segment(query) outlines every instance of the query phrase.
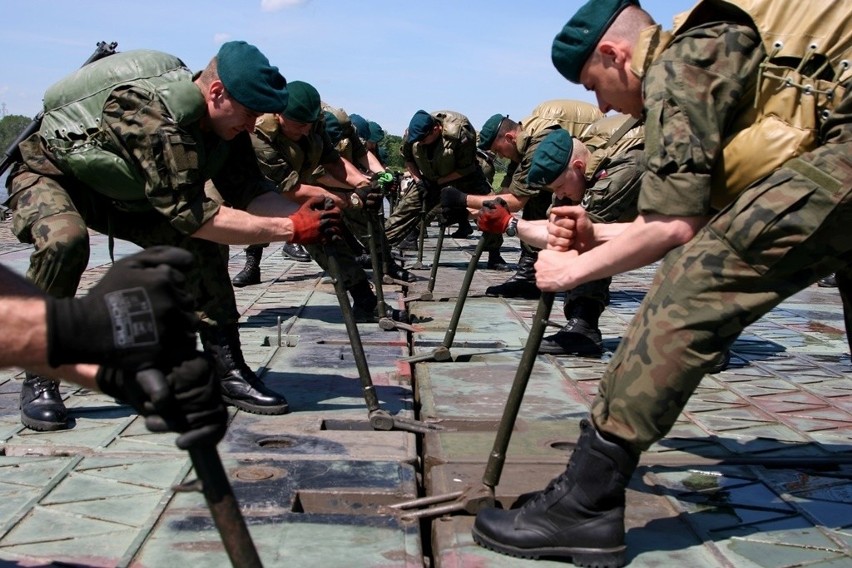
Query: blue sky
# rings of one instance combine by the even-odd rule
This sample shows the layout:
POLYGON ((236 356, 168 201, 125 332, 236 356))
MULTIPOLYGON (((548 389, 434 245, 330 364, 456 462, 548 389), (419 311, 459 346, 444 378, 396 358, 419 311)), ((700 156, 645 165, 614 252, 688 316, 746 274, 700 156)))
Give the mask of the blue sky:
MULTIPOLYGON (((119 0, 0 0, 4 13, 0 25, 0 112, 33 116, 40 110, 42 94, 51 84, 80 65, 90 55, 98 41, 117 41, 119 50, 142 48, 162 50, 178 56, 194 71, 203 68, 224 40, 241 39, 257 45, 289 80, 303 80, 315 85, 326 102, 380 123, 389 133, 401 135, 412 115, 420 108, 427 110, 449 109, 468 115, 477 131, 491 114, 501 112, 521 119, 542 100, 565 98, 594 102, 592 95, 562 79, 550 63, 550 45, 555 34, 582 4, 582 0, 490 0, 431 0, 424 2, 377 0, 187 0, 130 2, 119 0)), ((672 16, 693 6, 693 0, 646 0, 641 3, 664 27, 670 27, 672 16)))

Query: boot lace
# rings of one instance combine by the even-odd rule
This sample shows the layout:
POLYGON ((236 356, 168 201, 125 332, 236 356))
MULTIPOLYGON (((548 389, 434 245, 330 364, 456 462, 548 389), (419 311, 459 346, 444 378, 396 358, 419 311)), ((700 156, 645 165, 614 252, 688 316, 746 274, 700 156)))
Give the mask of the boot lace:
POLYGON ((40 376, 36 376, 31 379, 32 389, 36 397, 40 396, 43 393, 47 392, 49 393, 54 392, 58 393, 59 387, 58 383, 50 378, 40 376))

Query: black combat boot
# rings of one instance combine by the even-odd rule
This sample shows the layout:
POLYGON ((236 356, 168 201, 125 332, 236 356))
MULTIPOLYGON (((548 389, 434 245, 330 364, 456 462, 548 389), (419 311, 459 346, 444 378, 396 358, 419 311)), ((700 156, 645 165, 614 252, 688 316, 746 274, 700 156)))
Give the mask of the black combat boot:
POLYGON ((502 257, 499 250, 492 250, 488 252, 487 269, 501 271, 509 271, 510 269, 509 265, 502 257))
POLYGON ((59 391, 59 382, 42 376, 27 373, 22 385, 20 398, 21 422, 28 428, 39 431, 49 431, 65 429, 68 427, 67 411, 59 391))
POLYGON ((417 250, 419 246, 419 229, 416 228, 408 233, 402 241, 397 246, 398 249, 402 251, 407 250, 417 250))
POLYGON ((460 239, 464 239, 468 237, 473 234, 473 230, 468 220, 466 219, 462 221, 459 221, 457 230, 450 234, 450 237, 460 239))
POLYGON ((283 257, 299 262, 311 262, 312 258, 305 248, 301 244, 291 243, 284 243, 281 250, 283 257))
POLYGON ((604 439, 589 421, 582 420, 581 433, 565 472, 550 482, 547 488, 534 496, 519 509, 505 510, 490 508, 478 512, 472 532, 474 540, 483 547, 508 555, 524 558, 556 557, 571 560, 575 566, 602 568, 618 568, 625 564, 625 540, 624 515, 626 487, 638 463, 638 453, 612 441, 604 439))
POLYGON ((352 309, 355 320, 362 323, 377 321, 376 316, 377 298, 368 280, 362 280, 349 288, 348 291, 353 300, 352 309))
POLYGON ((408 282, 412 282, 416 281, 417 277, 404 268, 398 263, 392 259, 388 264, 387 274, 393 279, 408 282))
POLYGON ((245 248, 246 259, 246 263, 244 267, 232 280, 232 284, 236 287, 241 287, 258 284, 260 283, 260 264, 263 247, 253 245, 245 248))
POLYGON ((827 287, 836 288, 837 286, 836 274, 831 274, 817 281, 817 285, 820 287, 827 287))
POLYGON ((579 298, 570 302, 565 311, 568 323, 556 333, 542 339, 539 353, 560 355, 599 356, 603 354, 601 333, 598 327, 599 318, 604 308, 599 301, 588 298, 579 298))
POLYGON ((537 259, 537 252, 522 248, 519 259, 516 273, 508 280, 502 284, 488 287, 485 292, 486 296, 493 297, 504 297, 513 298, 536 299, 540 298, 541 292, 536 285, 534 265, 537 259))
POLYGON ((200 332, 202 344, 205 352, 214 356, 217 374, 221 381, 222 399, 228 404, 251 413, 270 415, 286 414, 289 410, 288 403, 284 397, 267 388, 245 362, 241 349, 237 324, 230 324, 223 327, 204 325, 200 332))

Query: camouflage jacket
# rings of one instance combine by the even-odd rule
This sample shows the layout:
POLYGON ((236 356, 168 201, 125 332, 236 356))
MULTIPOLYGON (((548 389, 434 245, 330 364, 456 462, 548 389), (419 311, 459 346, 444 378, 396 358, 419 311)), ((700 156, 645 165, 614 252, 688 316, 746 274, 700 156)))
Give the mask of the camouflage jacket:
POLYGON ((316 184, 316 179, 323 174, 322 165, 339 160, 340 156, 325 130, 323 121, 316 121, 310 132, 298 141, 292 141, 284 135, 274 114, 265 114, 258 119, 255 131, 251 137, 257 160, 264 175, 275 184, 279 192, 293 191, 300 183, 316 184))
MULTIPOLYGON (((227 143, 212 133, 205 133, 195 124, 179 126, 160 100, 136 89, 117 87, 104 103, 102 130, 107 131, 122 152, 116 159, 131 161, 144 184, 144 193, 137 202, 113 201, 115 208, 134 211, 154 209, 168 218, 173 227, 185 234, 192 234, 219 211, 220 204, 204 193, 205 182, 211 178, 224 200, 231 206, 244 209, 255 197, 273 189, 260 173, 247 133, 242 133, 227 143), (217 171, 210 175, 203 168, 211 159, 222 163, 217 171)), ((41 137, 36 133, 20 145, 24 167, 37 173, 57 177, 63 176, 41 137)))

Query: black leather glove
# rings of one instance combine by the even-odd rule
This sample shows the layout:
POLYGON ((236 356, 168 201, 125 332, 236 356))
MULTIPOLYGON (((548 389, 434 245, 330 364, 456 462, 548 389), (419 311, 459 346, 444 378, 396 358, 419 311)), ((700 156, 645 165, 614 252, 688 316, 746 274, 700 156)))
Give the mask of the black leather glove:
POLYGON ((355 192, 363 204, 365 208, 371 211, 378 211, 382 206, 384 197, 382 189, 378 182, 379 181, 372 181, 369 185, 360 187, 355 189, 355 192))
POLYGON ((181 434, 175 442, 180 449, 203 446, 213 446, 221 440, 227 429, 228 414, 220 394, 220 381, 216 376, 211 361, 201 353, 195 352, 192 357, 184 360, 170 369, 165 374, 155 369, 147 369, 137 373, 116 367, 101 367, 96 378, 99 388, 106 393, 133 406, 144 418, 148 429, 155 432, 175 431, 181 434))
POLYGON ((440 194, 441 212, 439 223, 446 226, 467 221, 468 213, 466 209, 466 201, 467 195, 451 185, 442 189, 440 194))
POLYGON ((100 363, 132 369, 161 364, 169 359, 168 354, 190 352, 195 350, 198 318, 193 309, 194 301, 184 288, 186 272, 194 261, 191 253, 180 248, 160 246, 151 248, 119 260, 83 298, 47 299, 47 347, 48 361, 51 366, 73 363, 100 363))
POLYGON ((453 209, 457 210, 466 208, 466 201, 467 195, 453 186, 446 186, 441 191, 441 204, 443 209, 453 209))

